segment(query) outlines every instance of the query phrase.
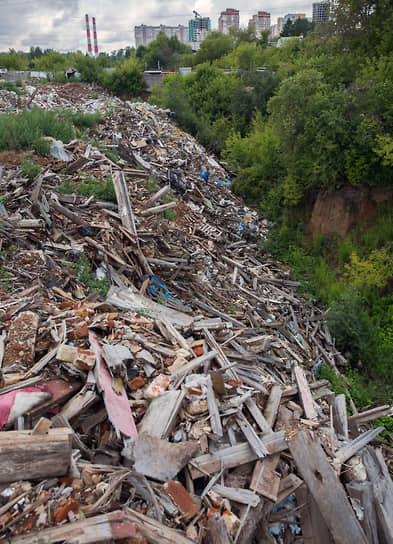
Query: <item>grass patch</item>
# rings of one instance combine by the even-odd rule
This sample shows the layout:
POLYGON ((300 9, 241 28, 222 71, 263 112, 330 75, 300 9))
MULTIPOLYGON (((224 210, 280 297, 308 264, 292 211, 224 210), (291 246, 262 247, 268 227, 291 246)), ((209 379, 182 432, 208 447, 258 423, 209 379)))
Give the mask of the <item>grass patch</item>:
POLYGON ((7 91, 12 91, 19 95, 23 95, 27 93, 26 92, 23 88, 21 81, 11 82, 13 81, 0 81, 0 88, 3 88, 9 90, 7 91))
POLYGON ((77 279, 92 290, 96 292, 103 297, 106 296, 110 288, 110 283, 107 278, 97 279, 95 275, 92 271, 92 265, 90 261, 86 255, 83 252, 76 263, 70 263, 69 266, 75 270, 77 279))
POLYGON ((56 188, 60 192, 67 194, 77 193, 87 197, 93 196, 97 199, 117 203, 117 200, 112 178, 108 177, 105 179, 86 178, 86 180, 78 183, 73 181, 69 178, 65 176, 63 183, 56 188))
POLYGON ((21 161, 20 166, 23 175, 29 179, 32 180, 41 172, 41 167, 37 164, 36 164, 29 158, 28 158, 21 161))
POLYGON ((52 111, 44 111, 34 107, 31 111, 24 111, 17 114, 6 114, 0 115, 0 150, 21 149, 26 149, 30 147, 42 137, 49 136, 67 143, 74 137, 74 129, 70 121, 61 118, 58 112, 52 111))
POLYGON ((157 181, 155 177, 154 176, 150 176, 144 181, 146 189, 150 192, 157 192, 160 188, 157 183, 157 181))
POLYGON ((17 114, 4 114, 0 115, 0 150, 19 149, 26 149, 31 147, 37 150, 41 154, 48 154, 48 147, 43 143, 42 138, 49 136, 68 144, 75 136, 75 127, 81 129, 92 128, 103 119, 99 113, 86 114, 82 112, 56 111, 57 110, 45 111, 38 108, 35 108, 30 111, 24 111, 17 114))

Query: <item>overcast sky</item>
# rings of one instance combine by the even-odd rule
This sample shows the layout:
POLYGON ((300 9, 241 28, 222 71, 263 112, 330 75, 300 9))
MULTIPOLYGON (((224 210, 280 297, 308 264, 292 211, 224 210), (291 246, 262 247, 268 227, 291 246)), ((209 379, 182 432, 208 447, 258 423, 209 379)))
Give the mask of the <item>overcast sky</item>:
POLYGON ((310 17, 312 1, 296 0, 267 0, 262 3, 252 0, 242 0, 237 3, 224 0, 198 0, 190 2, 183 0, 146 0, 142 1, 118 0, 0 0, 0 51, 7 51, 10 47, 27 51, 32 46, 39 46, 44 49, 51 48, 64 52, 74 50, 87 51, 84 16, 87 12, 91 18, 96 16, 99 50, 109 52, 128 46, 134 46, 134 26, 139 24, 154 25, 165 24, 169 25, 188 24, 188 20, 193 17, 193 10, 211 18, 213 29, 217 28, 219 13, 229 7, 240 9, 240 25, 246 26, 250 17, 260 9, 271 13, 272 24, 276 22, 276 18, 287 13, 304 13, 310 17))

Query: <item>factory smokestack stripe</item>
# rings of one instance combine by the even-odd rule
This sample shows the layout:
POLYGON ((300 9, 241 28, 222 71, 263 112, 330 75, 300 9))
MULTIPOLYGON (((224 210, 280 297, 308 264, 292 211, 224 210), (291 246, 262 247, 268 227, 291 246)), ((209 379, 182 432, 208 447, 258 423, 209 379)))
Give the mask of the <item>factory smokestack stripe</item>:
POLYGON ((94 46, 94 54, 97 55, 98 55, 98 45, 97 36, 96 25, 96 21, 95 17, 92 18, 93 24, 93 28, 94 46))
POLYGON ((91 39, 89 21, 89 17, 87 13, 85 16, 86 24, 87 42, 88 50, 88 54, 91 55, 92 55, 92 50, 91 39))

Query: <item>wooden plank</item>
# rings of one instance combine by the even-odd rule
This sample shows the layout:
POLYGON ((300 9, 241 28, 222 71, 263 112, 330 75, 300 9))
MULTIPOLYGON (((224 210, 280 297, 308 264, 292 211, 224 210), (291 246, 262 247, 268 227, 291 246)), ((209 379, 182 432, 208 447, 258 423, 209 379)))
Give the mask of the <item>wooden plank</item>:
POLYGON ((309 386, 302 368, 296 365, 294 370, 299 392, 300 396, 303 406, 305 414, 307 419, 313 420, 317 420, 317 414, 314 405, 309 386))
POLYGON ((348 441, 348 425, 346 405, 346 398, 344 394, 340 394, 336 396, 335 395, 333 407, 334 425, 337 432, 341 435, 348 441))
POLYGON ((138 294, 129 289, 119 289, 112 287, 109 292, 106 301, 109 305, 113 305, 122 309, 131 310, 150 317, 154 319, 165 319, 175 325, 181 327, 191 327, 194 320, 192 316, 186 314, 157 303, 148 298, 138 294))
POLYGON ((393 542, 393 483, 382 454, 381 450, 368 447, 364 449, 363 457, 363 461, 366 467, 368 477, 373 486, 373 493, 377 516, 379 523, 379 529, 382 533, 384 538, 387 543, 393 542))
POLYGON ((320 509, 322 515, 336 543, 353 542, 360 544, 367 544, 367 539, 355 515, 344 490, 318 441, 308 433, 303 431, 298 433, 289 440, 289 449, 303 478, 320 509))
POLYGON ((263 433, 269 433, 273 432, 271 427, 266 420, 256 403, 251 397, 245 401, 245 404, 258 426, 263 433))
POLYGON ((361 424, 383 417, 393 416, 393 407, 389 405, 385 405, 383 406, 374 408, 348 417, 348 422, 350 423, 361 424))
MULTIPOLYGON (((111 542, 112 540, 127 539, 133 542, 137 542, 141 541, 142 528, 140 526, 143 522, 130 520, 125 513, 118 511, 107 513, 72 523, 67 523, 57 527, 49 528, 25 535, 12 537, 9 541, 13 544, 39 544, 43 542, 53 544, 65 542, 69 544, 94 544, 97 542, 111 542)), ((184 541, 179 540, 179 544, 190 544, 190 540, 184 539, 184 541)), ((168 531, 176 532, 168 528, 168 531)), ((162 540, 163 543, 168 541, 162 540)), ((174 539, 174 543, 178 542, 174 539)))
POLYGON ((198 443, 189 441, 185 442, 174 443, 144 434, 140 434, 138 440, 131 445, 131 456, 135 461, 134 470, 158 481, 165 482, 176 477, 177 475, 189 461, 198 449, 198 443))
POLYGON ((167 210, 174 208, 178 206, 178 203, 175 201, 156 206, 142 211, 140 215, 145 216, 153 215, 154 214, 158 214, 167 210))
POLYGON ((273 385, 270 391, 269 397, 266 404, 264 411, 264 416, 269 426, 273 428, 280 404, 282 393, 281 387, 278 385, 273 385))
POLYGON ((128 508, 124 510, 124 512, 126 519, 137 524, 143 534, 150 544, 193 544, 193 542, 184 536, 184 534, 174 529, 165 526, 159 522, 151 518, 128 508))
POLYGON ((373 493, 373 486, 371 482, 367 481, 352 481, 346 485, 347 491, 351 501, 354 510, 370 544, 379 544, 373 493))
POLYGON ((263 442, 257 434, 246 418, 244 417, 242 413, 239 413, 236 418, 236 421, 246 438, 254 452, 257 454, 258 458, 263 458, 269 453, 266 447, 263 442))
MULTIPOLYGON (((206 454, 195 458, 189 463, 191 475, 193 479, 212 474, 221 470, 222 468, 227 469, 235 467, 258 459, 257 455, 252 449, 247 442, 214 451, 214 454, 206 454)), ((284 430, 264 437, 264 444, 268 451, 269 455, 283 451, 287 448, 284 430)))
POLYGON ((257 462, 255 465, 250 486, 256 492, 274 502, 276 502, 279 490, 281 477, 275 470, 279 461, 279 454, 276 454, 257 462))
POLYGON ((71 445, 72 433, 67 429, 49 429, 47 434, 38 434, 32 435, 30 431, 8 431, 0 433, 0 483, 7 483, 19 480, 26 480, 40 478, 48 478, 54 476, 63 476, 68 472, 71 458, 71 445))
POLYGON ((177 417, 187 390, 174 390, 165 392, 151 402, 139 426, 139 432, 144 433, 163 439, 167 438, 172 431, 176 422, 177 417))
POLYGON ((220 415, 217 404, 214 391, 212 381, 210 373, 207 377, 207 381, 206 385, 207 391, 207 399, 208 407, 210 418, 210 422, 213 433, 219 437, 223 437, 223 430, 221 422, 220 415))
POLYGON ((304 543, 329 544, 333 544, 333 539, 325 522, 320 512, 318 505, 305 485, 301 485, 295 492, 296 498, 298 504, 305 504, 309 506, 303 510, 300 517, 299 523, 301 527, 303 540, 304 543))
POLYGON ((357 437, 348 444, 340 448, 336 453, 334 461, 334 466, 339 466, 350 458, 354 455, 371 441, 375 439, 385 428, 381 426, 375 429, 371 429, 363 433, 357 437))
POLYGON ((217 351, 211 351, 207 353, 189 361, 176 370, 171 373, 171 377, 172 381, 173 381, 185 375, 203 365, 204 363, 213 359, 217 356, 217 351))
POLYGON ((118 212, 120 216, 122 224, 129 231, 136 236, 137 234, 134 217, 131 204, 129 197, 127 185, 125 177, 123 172, 115 171, 113 177, 113 183, 115 191, 118 204, 118 212))
POLYGON ((219 513, 215 512, 210 516, 208 520, 207 531, 207 541, 210 544, 232 544, 232 540, 229 535, 227 528, 219 513))
POLYGON ((170 191, 171 189, 170 185, 166 185, 160 189, 149 198, 146 202, 146 207, 150 207, 157 201, 170 191))
POLYGON ((216 493, 222 497, 238 503, 243 504, 250 505, 251 507, 255 507, 260 503, 260 498, 252 491, 246 489, 229 487, 218 484, 216 484, 212 487, 212 491, 216 493))

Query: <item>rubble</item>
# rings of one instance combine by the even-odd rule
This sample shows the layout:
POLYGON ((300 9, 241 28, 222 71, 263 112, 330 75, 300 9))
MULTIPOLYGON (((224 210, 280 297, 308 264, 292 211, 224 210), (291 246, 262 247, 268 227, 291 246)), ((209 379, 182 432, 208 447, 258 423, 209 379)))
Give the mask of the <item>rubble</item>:
MULTIPOLYGON (((70 541, 83 543, 127 539, 131 542, 353 542, 390 542, 393 538, 392 449, 377 438, 383 428, 370 429, 370 421, 393 413, 392 406, 372 407, 359 414, 347 393, 353 414, 347 417, 345 396, 332 393, 326 380, 318 380, 318 369, 323 362, 338 372, 346 359, 337 351, 325 323, 323 310, 297 294, 289 271, 261 251, 261 243, 269 225, 230 192, 227 172, 190 136, 182 132, 169 120, 168 113, 148 104, 122 102, 78 84, 40 86, 18 99, 18 107, 64 108, 107 112, 105 119, 96 129, 95 139, 108 148, 117 149, 120 159, 116 164, 93 144, 77 139, 64 146, 69 162, 50 156, 35 181, 28 181, 14 162, 0 164, 0 189, 5 203, 1 211, 0 304, 1 422, 15 429, 0 432, 0 539, 15 543, 70 541), (87 179, 105 180, 113 179, 115 202, 78 193, 78 186, 87 179), (9 408, 19 394, 37 396, 9 419, 9 408)), ((13 108, 2 101, 0 111, 13 108)))

